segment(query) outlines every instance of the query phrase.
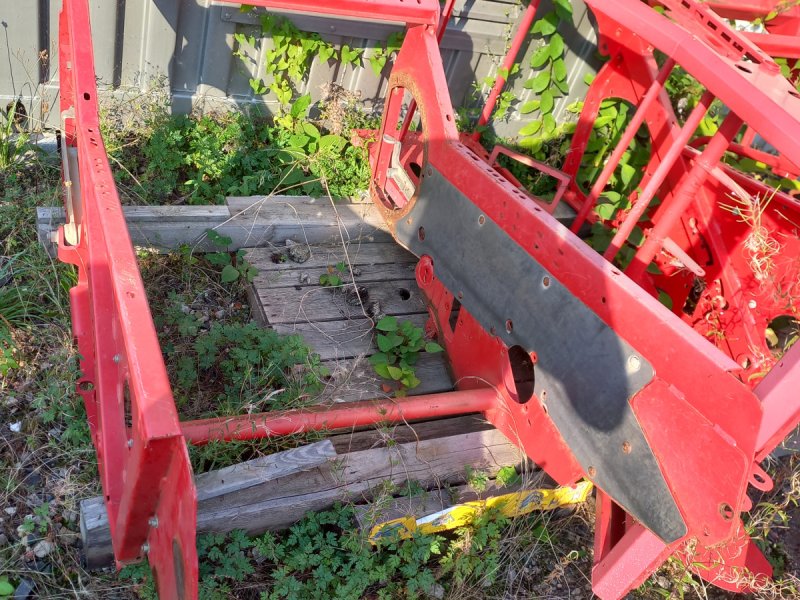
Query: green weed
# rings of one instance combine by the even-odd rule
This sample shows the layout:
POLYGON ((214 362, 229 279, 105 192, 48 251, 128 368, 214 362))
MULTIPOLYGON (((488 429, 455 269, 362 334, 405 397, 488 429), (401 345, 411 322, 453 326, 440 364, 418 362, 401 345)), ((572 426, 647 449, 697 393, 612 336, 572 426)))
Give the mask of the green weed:
POLYGON ((414 368, 420 352, 436 353, 444 350, 438 343, 425 340, 424 331, 420 328, 416 327, 409 321, 399 322, 396 317, 389 316, 381 319, 375 326, 378 332, 376 341, 380 352, 371 355, 369 359, 375 370, 381 377, 398 382, 402 386, 398 393, 403 394, 404 390, 414 388, 420 384, 414 368))

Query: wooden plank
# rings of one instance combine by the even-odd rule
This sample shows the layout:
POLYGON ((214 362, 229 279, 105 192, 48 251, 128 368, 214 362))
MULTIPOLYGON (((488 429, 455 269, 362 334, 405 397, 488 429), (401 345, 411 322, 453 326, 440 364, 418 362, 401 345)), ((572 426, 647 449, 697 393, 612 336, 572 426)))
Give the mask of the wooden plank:
POLYGON ((342 244, 311 247, 311 255, 308 261, 301 263, 297 263, 285 258, 285 248, 272 249, 264 248, 247 249, 247 260, 261 272, 265 273, 270 271, 323 269, 343 261, 354 266, 400 264, 415 264, 418 260, 415 256, 394 242, 382 243, 377 242, 369 243, 352 242, 342 245, 342 244))
MULTIPOLYGON (((205 479, 227 492, 207 497, 198 504, 198 532, 225 532, 240 528, 252 534, 285 528, 299 520, 307 511, 327 509, 338 501, 370 500, 387 480, 398 486, 414 480, 425 489, 443 485, 464 483, 466 465, 493 475, 504 466, 520 464, 524 455, 498 431, 487 430, 350 452, 303 471, 275 469, 272 474, 281 473, 280 479, 266 479, 261 475, 249 473, 259 481, 247 486, 245 478, 229 489, 216 473, 205 479)), ((81 501, 81 530, 89 568, 105 566, 111 562, 110 533, 102 497, 81 501)), ((328 449, 321 454, 311 453, 314 461, 329 454, 328 449)), ((301 461, 293 466, 303 470, 307 465, 301 461)), ((274 460, 281 461, 285 453, 277 453, 274 460)))
MULTIPOLYGON (((304 264, 299 264, 297 269, 279 269, 259 270, 251 285, 258 290, 293 287, 294 289, 319 285, 320 276, 328 274, 335 269, 336 263, 330 263, 326 266, 303 269, 304 264)), ((403 262, 401 263, 379 264, 371 264, 353 267, 352 276, 347 272, 339 276, 345 284, 351 283, 353 277, 360 284, 367 284, 384 281, 411 280, 415 278, 416 262, 403 262)))
MULTIPOLYGON (((301 335, 309 346, 315 350, 324 361, 329 360, 351 358, 366 354, 373 354, 376 350, 372 343, 374 333, 371 320, 366 319, 352 319, 340 321, 308 322, 302 322, 273 325, 276 332, 286 335, 293 334, 301 335)), ((424 327, 427 317, 427 313, 410 315, 404 318, 418 327, 424 327)))
POLYGON ((406 443, 413 443, 431 439, 448 437, 467 433, 485 431, 495 428, 485 418, 482 414, 472 414, 415 423, 384 425, 379 427, 373 426, 360 431, 332 435, 329 439, 338 453, 343 454, 355 451, 386 447, 390 445, 406 443))
MULTIPOLYGON (((173 250, 185 244, 200 252, 220 250, 206 239, 206 230, 211 229, 233 240, 228 250, 268 245, 283 247, 287 238, 299 243, 318 244, 357 240, 390 242, 392 238, 380 215, 371 204, 357 203, 337 203, 334 207, 328 199, 316 199, 303 196, 229 198, 228 206, 123 206, 133 246, 151 248, 160 252, 173 250)), ((37 235, 49 252, 53 250, 50 236, 65 220, 63 207, 39 207, 37 211, 37 235)))
POLYGON ((336 456, 335 448, 329 440, 318 442, 275 454, 264 456, 217 470, 197 475, 195 481, 197 492, 197 499, 199 503, 253 487, 297 473, 301 473, 326 462, 336 456))
MULTIPOLYGON (((216 506, 215 500, 230 501, 247 493, 252 497, 252 491, 276 486, 273 482, 295 476, 326 463, 338 456, 330 440, 323 441, 255 459, 195 477, 199 512, 203 512, 205 506, 216 506)), ((113 562, 113 553, 108 516, 102 496, 80 501, 80 526, 87 567, 91 569, 104 567, 113 562)))
POLYGON ((258 289, 258 296, 268 323, 273 325, 292 323, 330 321, 357 318, 366 316, 364 311, 374 302, 378 302, 383 315, 402 316, 426 312, 425 302, 414 280, 402 280, 387 282, 376 282, 361 286, 367 290, 367 296, 358 301, 352 284, 336 288, 328 288, 321 286, 302 288, 298 290, 294 288, 258 289))
MULTIPOLYGON (((343 402, 392 397, 395 391, 386 393, 382 387, 387 381, 377 375, 366 357, 337 361, 323 361, 323 365, 331 371, 331 377, 324 390, 315 401, 319 403, 330 402, 343 402)), ((421 353, 415 366, 415 371, 421 385, 408 391, 410 395, 427 394, 449 391, 453 389, 452 383, 447 366, 447 361, 442 353, 433 354, 421 353)))
POLYGON ((217 510, 201 513, 199 520, 203 531, 210 530, 211 524, 220 531, 243 529, 251 533, 264 531, 263 525, 256 525, 258 516, 267 513, 271 523, 265 528, 274 530, 286 528, 301 518, 306 512, 328 508, 338 501, 351 501, 368 500, 374 497, 374 490, 381 490, 386 480, 400 486, 409 481, 415 481, 425 489, 440 485, 463 483, 466 465, 493 475, 503 466, 520 464, 522 453, 496 430, 485 431, 348 453, 342 456, 335 466, 323 466, 282 481, 280 486, 272 485, 268 493, 274 497, 251 504, 246 503, 222 506, 217 510))

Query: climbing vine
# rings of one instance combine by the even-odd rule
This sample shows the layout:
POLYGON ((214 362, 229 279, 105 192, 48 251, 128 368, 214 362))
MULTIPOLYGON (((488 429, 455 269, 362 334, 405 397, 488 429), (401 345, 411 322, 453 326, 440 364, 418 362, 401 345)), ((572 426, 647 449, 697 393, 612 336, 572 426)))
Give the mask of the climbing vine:
POLYGON ((526 102, 519 108, 522 115, 538 111, 538 118, 527 123, 519 131, 521 146, 535 155, 546 142, 559 138, 564 134, 571 132, 572 124, 558 125, 553 114, 556 99, 567 95, 569 91, 567 80, 567 67, 564 59, 566 47, 563 37, 558 31, 558 26, 561 21, 572 21, 572 8, 569 0, 561 0, 554 3, 555 9, 536 21, 530 31, 534 34, 540 36, 540 45, 532 54, 530 59, 531 75, 524 84, 525 88, 538 95, 538 99, 526 102))

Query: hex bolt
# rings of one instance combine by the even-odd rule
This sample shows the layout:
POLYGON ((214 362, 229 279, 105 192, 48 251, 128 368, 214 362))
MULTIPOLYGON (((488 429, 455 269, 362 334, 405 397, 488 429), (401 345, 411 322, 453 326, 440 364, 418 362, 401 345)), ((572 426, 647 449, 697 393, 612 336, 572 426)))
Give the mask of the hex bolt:
POLYGON ((158 518, 157 516, 152 516, 148 521, 148 525, 152 528, 157 528, 159 523, 158 518))
POLYGON ((150 549, 149 543, 145 542, 141 547, 141 549, 142 553, 146 555, 147 554, 149 553, 150 549))

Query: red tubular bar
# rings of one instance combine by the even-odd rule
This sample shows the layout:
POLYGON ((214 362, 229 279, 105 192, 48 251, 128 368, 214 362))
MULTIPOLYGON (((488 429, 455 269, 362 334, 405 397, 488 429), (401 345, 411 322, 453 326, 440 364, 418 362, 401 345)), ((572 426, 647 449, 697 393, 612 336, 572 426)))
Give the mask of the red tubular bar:
POLYGON ((490 387, 472 390, 416 396, 394 399, 342 403, 333 408, 322 406, 279 413, 264 413, 231 417, 222 417, 184 422, 180 425, 186 440, 196 445, 201 445, 213 440, 249 440, 312 431, 350 428, 382 422, 402 422, 484 412, 494 407, 499 399, 498 393, 490 387))
POLYGON ((652 104, 662 92, 666 81, 675 66, 675 60, 668 58, 660 70, 656 79, 648 89, 626 129, 583 203, 571 227, 573 234, 578 232, 603 191, 619 163, 624 153, 628 148, 633 138, 641 126, 652 104))
MULTIPOLYGON (((519 22, 518 27, 508 51, 503 62, 502 69, 508 72, 512 68, 517 56, 524 41, 530 30, 538 8, 539 0, 531 0, 525 12, 519 22)), ((498 98, 506 82, 506 78, 498 73, 492 89, 488 97, 476 126, 476 130, 472 135, 472 139, 476 141, 480 139, 481 132, 477 130, 487 124, 495 107, 498 98)))
POLYGON ((698 189, 718 163, 743 124, 742 118, 733 113, 729 113, 688 174, 682 181, 678 190, 664 211, 659 214, 658 220, 644 243, 637 251, 633 260, 627 269, 627 273, 634 281, 641 277, 647 267, 662 247, 663 243, 669 232, 695 198, 698 189))
POLYGON ((607 260, 612 261, 621 247, 626 241, 648 207, 689 140, 705 115, 714 98, 710 92, 706 91, 690 114, 680 132, 659 164, 655 172, 648 182, 621 224, 604 254, 607 260))

